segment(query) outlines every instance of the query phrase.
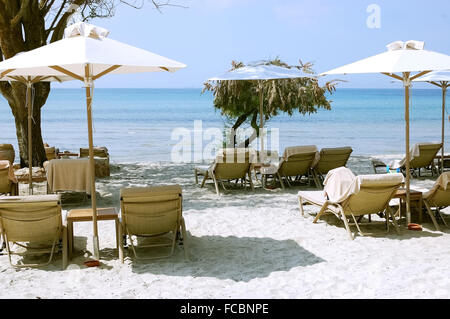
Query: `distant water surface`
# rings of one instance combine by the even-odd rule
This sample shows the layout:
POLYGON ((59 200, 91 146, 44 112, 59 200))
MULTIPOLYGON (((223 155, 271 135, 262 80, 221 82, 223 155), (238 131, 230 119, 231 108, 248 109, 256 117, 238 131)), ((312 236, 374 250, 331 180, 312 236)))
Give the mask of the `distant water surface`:
MULTIPOLYGON (((213 107, 213 98, 211 94, 201 94, 201 89, 95 89, 94 100, 94 144, 108 147, 113 162, 141 162, 170 161, 171 148, 180 141, 171 139, 172 131, 177 128, 184 128, 193 131, 195 120, 202 120, 204 129, 212 127, 223 129, 226 121, 213 107)), ((403 90, 391 89, 339 89, 329 98, 333 100, 331 111, 321 110, 315 114, 305 116, 298 114, 293 116, 281 115, 273 119, 266 125, 270 128, 279 128, 280 152, 287 146, 315 144, 319 147, 353 146, 354 155, 394 155, 403 153, 405 132, 403 90)), ((57 146, 62 150, 76 151, 82 146, 87 146, 86 104, 83 89, 53 89, 47 102, 42 111, 42 128, 44 140, 51 145, 57 146)), ((411 142, 441 141, 441 90, 413 90, 411 101, 411 142)), ((14 123, 10 109, 3 97, 0 101, 0 143, 12 143, 17 147, 14 123)), ((450 145, 446 143, 447 150, 450 145)))

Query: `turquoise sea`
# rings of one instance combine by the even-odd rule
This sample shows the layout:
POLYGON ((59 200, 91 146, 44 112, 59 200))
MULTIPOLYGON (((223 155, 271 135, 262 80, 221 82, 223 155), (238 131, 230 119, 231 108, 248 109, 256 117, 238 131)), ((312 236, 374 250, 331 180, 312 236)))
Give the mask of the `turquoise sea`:
MULTIPOLYGON (((211 94, 201 94, 201 89, 95 89, 94 100, 94 144, 108 147, 112 161, 116 163, 170 161, 171 150, 180 140, 171 140, 173 129, 184 128, 193 132, 195 120, 202 120, 203 129, 215 127, 223 130, 226 120, 213 108, 213 99, 211 94)), ((352 146, 354 150, 354 155, 392 155, 404 153, 404 110, 403 89, 339 89, 330 97, 333 101, 331 111, 321 110, 316 114, 303 116, 299 114, 293 116, 281 115, 267 123, 268 128, 279 128, 280 152, 287 146, 315 144, 319 147, 352 146)), ((87 146, 86 106, 83 89, 53 89, 47 102, 42 111, 42 127, 44 140, 51 145, 57 146, 61 150, 77 151, 81 146, 87 146)), ((413 89, 411 101, 411 142, 441 141, 441 91, 432 89, 423 90, 413 89)), ((13 117, 5 100, 0 98, 0 143, 12 143, 17 147, 13 117)), ((450 124, 446 113, 446 123, 450 124)))

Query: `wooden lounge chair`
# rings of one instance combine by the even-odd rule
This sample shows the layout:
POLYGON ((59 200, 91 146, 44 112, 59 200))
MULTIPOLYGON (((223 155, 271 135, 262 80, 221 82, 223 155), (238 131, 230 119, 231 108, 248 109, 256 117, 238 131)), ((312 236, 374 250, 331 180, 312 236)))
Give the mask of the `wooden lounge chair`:
POLYGON ((251 174, 251 164, 256 156, 256 151, 242 148, 237 148, 235 149, 224 149, 219 152, 213 164, 209 166, 196 166, 194 170, 196 184, 198 184, 198 176, 204 176, 200 187, 204 187, 207 180, 213 180, 217 195, 220 195, 219 182, 226 191, 224 181, 241 181, 243 185, 247 185, 247 180, 252 190, 254 189, 251 174))
MULTIPOLYGON (((304 175, 310 184, 311 178, 319 189, 319 184, 312 172, 312 167, 318 154, 316 146, 296 146, 294 147, 287 147, 284 152, 283 156, 280 158, 280 162, 276 171, 273 175, 279 178, 282 188, 284 188, 283 177, 290 188, 293 178, 300 180, 304 175)), ((267 175, 269 170, 273 168, 263 168, 264 173, 267 175)))
MULTIPOLYGON (((109 177, 110 175, 110 161, 108 149, 105 147, 93 147, 95 162, 95 171, 96 177, 100 178, 109 177)), ((88 158, 89 156, 89 148, 80 148, 79 158, 88 158)))
POLYGON ((300 210, 304 217, 303 205, 307 203, 322 207, 314 220, 315 224, 325 213, 332 213, 344 222, 345 227, 351 239, 355 239, 349 227, 355 225, 359 234, 363 236, 370 235, 361 231, 360 225, 364 225, 360 221, 364 215, 369 215, 385 212, 386 223, 387 231, 389 231, 389 218, 392 217, 392 222, 397 232, 399 231, 394 215, 389 206, 389 202, 394 195, 396 191, 403 183, 403 174, 368 175, 354 176, 351 171, 345 168, 339 168, 329 172, 325 181, 325 191, 300 191, 298 195, 300 210), (349 222, 350 217, 353 219, 353 223, 349 222))
POLYGON ((438 224, 432 212, 432 208, 435 208, 437 213, 438 213, 446 227, 448 227, 447 223, 441 211, 443 209, 450 206, 450 172, 445 172, 439 177, 431 190, 423 195, 424 203, 428 213, 432 220, 437 231, 440 231, 438 224))
POLYGON ((47 160, 48 161, 59 158, 58 157, 57 154, 59 150, 58 150, 54 147, 44 147, 45 149, 47 160))
POLYGON ((15 154, 14 148, 13 145, 9 144, 0 144, 0 160, 8 160, 12 165, 14 164, 15 154))
MULTIPOLYGON (((421 177, 421 169, 426 169, 431 171, 431 175, 434 176, 434 173, 438 171, 434 164, 434 160, 437 154, 442 147, 442 143, 419 143, 415 144, 411 151, 410 162, 410 170, 411 176, 416 177, 421 177)), ((378 159, 373 159, 372 163, 375 173, 378 173, 377 168, 381 167, 385 169, 386 172, 387 164, 378 159)), ((405 175, 406 173, 406 165, 405 167, 406 158, 402 159, 398 165, 392 165, 392 169, 400 168, 405 175)))
MULTIPOLYGON (((183 244, 185 255, 188 259, 188 253, 186 245, 186 231, 184 219, 182 216, 182 191, 181 187, 177 185, 171 186, 150 187, 138 188, 130 188, 122 189, 120 193, 121 211, 121 227, 119 227, 119 238, 122 238, 122 232, 129 241, 134 254, 137 259, 155 259, 168 257, 172 255, 177 241, 183 244), (137 254, 137 248, 149 248, 152 247, 170 247, 170 251, 168 255, 153 257, 142 257, 137 254), (148 237, 154 238, 167 235, 168 233, 171 238, 167 241, 135 246, 132 236, 139 238, 148 237)), ((119 244, 119 254, 122 264, 124 261, 124 244, 122 240, 119 244)))
POLYGON ((328 172, 334 169, 341 167, 345 167, 351 154, 354 150, 350 147, 342 147, 338 148, 324 148, 320 151, 319 156, 319 160, 312 170, 318 180, 323 184, 324 178, 328 172))
POLYGON ((8 255, 10 264, 15 267, 36 267, 48 265, 52 261, 54 254, 58 249, 61 240, 62 240, 63 266, 65 270, 67 263, 67 228, 62 224, 61 204, 60 195, 41 195, 39 196, 22 196, 0 197, 0 230, 8 255), (49 261, 39 264, 13 264, 11 255, 38 255, 50 253, 49 261), (17 252, 13 252, 10 247, 10 243, 14 243, 18 246, 26 249, 24 253, 17 252))
POLYGON ((15 196, 18 195, 18 182, 15 176, 14 177, 14 172, 12 168, 12 165, 9 160, 0 160, 0 194, 7 195, 15 196))

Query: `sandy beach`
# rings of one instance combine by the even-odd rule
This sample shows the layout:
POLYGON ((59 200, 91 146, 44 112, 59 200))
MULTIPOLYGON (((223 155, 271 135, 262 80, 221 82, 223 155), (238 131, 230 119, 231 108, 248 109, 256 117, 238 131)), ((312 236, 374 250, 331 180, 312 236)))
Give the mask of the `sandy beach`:
MULTIPOLYGON (((313 216, 319 211, 315 207, 305 206, 308 217, 303 218, 299 212, 296 193, 307 186, 297 186, 290 189, 268 191, 258 187, 255 191, 238 189, 230 190, 218 198, 210 184, 203 189, 194 184, 193 164, 136 163, 132 164, 113 164, 110 178, 96 181, 101 207, 119 207, 119 190, 125 187, 150 185, 179 184, 183 187, 184 205, 183 213, 187 225, 190 260, 185 260, 182 248, 178 246, 173 257, 155 261, 136 261, 129 255, 122 266, 116 255, 113 222, 99 222, 101 264, 99 268, 86 268, 83 263, 92 253, 92 223, 75 223, 75 255, 66 270, 62 272, 60 253, 49 266, 37 269, 15 269, 9 265, 7 255, 0 256, 0 298, 431 298, 450 298, 450 281, 447 268, 450 262, 449 231, 436 232, 430 221, 425 218, 423 232, 407 231, 403 226, 401 236, 392 231, 386 235, 366 237, 357 236, 354 241, 349 240, 343 224, 333 216, 326 217, 317 224, 312 224, 313 216)), ((371 174, 372 170, 369 157, 353 156, 347 166, 357 174, 371 174)), ((79 207, 89 207, 90 201, 83 201, 83 196, 65 197, 63 211, 79 207)), ((413 179, 413 187, 429 188, 434 183, 431 178, 413 179)), ((370 230, 383 231, 383 225, 375 223, 370 230)), ((43 193, 45 185, 39 184, 38 190, 43 193)))

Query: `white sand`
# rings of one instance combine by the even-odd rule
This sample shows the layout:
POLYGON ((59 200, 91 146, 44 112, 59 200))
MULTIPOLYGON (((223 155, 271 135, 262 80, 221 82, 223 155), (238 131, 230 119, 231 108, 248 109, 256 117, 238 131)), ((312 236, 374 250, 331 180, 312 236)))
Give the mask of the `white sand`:
MULTIPOLYGON (((98 268, 86 268, 83 263, 91 253, 91 223, 79 223, 75 225, 76 247, 79 251, 66 270, 61 272, 61 255, 45 269, 15 269, 10 266, 6 256, 0 256, 0 297, 7 298, 177 298, 435 298, 450 298, 450 250, 448 230, 443 233, 435 232, 431 223, 425 219, 423 232, 408 231, 403 228, 401 237, 392 230, 387 236, 359 237, 350 242, 342 222, 331 215, 317 224, 312 224, 312 217, 302 218, 298 210, 296 194, 302 187, 285 190, 265 191, 260 188, 254 191, 235 189, 217 198, 211 185, 203 189, 194 185, 192 165, 146 164, 128 164, 114 166, 111 178, 102 180, 97 183, 102 199, 99 206, 119 206, 119 191, 122 187, 177 183, 182 185, 184 196, 184 214, 187 226, 191 261, 185 261, 182 249, 178 246, 173 257, 164 260, 145 262, 127 258, 123 266, 115 256, 114 222, 100 222, 100 239, 102 266, 98 268)), ((368 158, 352 157, 349 166, 356 174, 373 173, 368 158)), ((433 183, 430 178, 412 182, 417 186, 430 187, 433 183)), ((64 209, 90 205, 86 202, 81 204, 65 205, 64 209)), ((307 212, 317 213, 318 209, 307 205, 307 212)), ((384 230, 383 226, 372 226, 374 230, 384 230)))

